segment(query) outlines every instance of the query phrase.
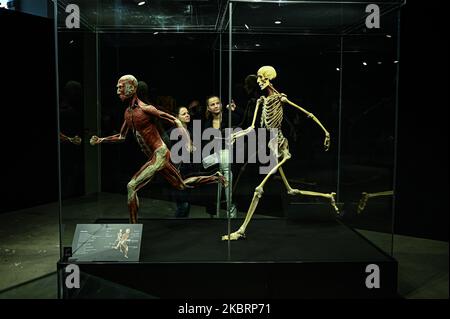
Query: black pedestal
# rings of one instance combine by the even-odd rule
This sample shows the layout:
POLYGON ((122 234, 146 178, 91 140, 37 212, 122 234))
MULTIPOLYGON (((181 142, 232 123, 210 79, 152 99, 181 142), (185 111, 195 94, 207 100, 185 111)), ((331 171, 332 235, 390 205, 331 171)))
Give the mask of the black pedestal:
MULTIPOLYGON (((83 276, 93 276, 121 286, 131 288, 157 298, 388 298, 396 296, 397 284, 397 262, 353 230, 336 220, 321 222, 304 222, 281 219, 268 219, 252 220, 247 231, 247 239, 231 243, 221 241, 220 236, 226 233, 228 226, 227 220, 208 219, 192 220, 165 220, 143 220, 143 241, 140 263, 78 263, 83 276), (373 264, 378 266, 380 278, 380 287, 371 289, 366 286, 366 278, 371 274, 366 272, 366 267, 373 264)), ((95 292, 87 285, 82 284, 79 290, 67 289, 62 285, 64 297, 76 296, 90 298, 95 296, 95 292)), ((242 220, 232 220, 231 230, 236 230, 242 220)), ((58 266, 61 271, 68 263, 59 261, 58 266)), ((104 223, 125 222, 121 221, 98 221, 104 223)))

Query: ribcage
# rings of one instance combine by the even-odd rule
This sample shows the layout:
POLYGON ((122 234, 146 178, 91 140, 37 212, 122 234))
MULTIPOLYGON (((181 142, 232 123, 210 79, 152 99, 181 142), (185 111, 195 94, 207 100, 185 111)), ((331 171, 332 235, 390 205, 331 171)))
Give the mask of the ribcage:
POLYGON ((283 144, 285 140, 285 138, 282 133, 281 127, 283 119, 283 105, 281 101, 281 94, 274 94, 264 99, 264 100, 261 118, 261 126, 270 129, 278 129, 277 142, 279 146, 283 144))
POLYGON ((266 98, 264 102, 263 107, 261 119, 261 127, 282 129, 281 128, 283 117, 283 110, 281 100, 281 95, 275 94, 266 98))

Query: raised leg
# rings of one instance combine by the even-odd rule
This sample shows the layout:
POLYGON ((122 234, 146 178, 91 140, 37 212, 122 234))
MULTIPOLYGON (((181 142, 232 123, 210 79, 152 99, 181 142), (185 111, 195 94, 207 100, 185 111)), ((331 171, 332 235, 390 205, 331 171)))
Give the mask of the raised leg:
POLYGON ((263 192, 263 187, 270 177, 272 175, 292 156, 287 152, 284 156, 281 162, 280 162, 273 168, 271 170, 266 176, 258 187, 256 187, 253 198, 243 223, 237 231, 232 233, 228 236, 229 235, 223 235, 221 240, 237 240, 246 237, 245 231, 249 223, 258 204, 259 200, 262 196, 263 192))
POLYGON ((174 187, 180 190, 187 188, 192 188, 196 187, 200 185, 216 183, 221 183, 224 187, 228 187, 228 183, 224 176, 219 172, 212 175, 204 176, 194 176, 184 179, 181 176, 178 171, 173 165, 170 161, 167 161, 164 166, 160 171, 164 178, 174 187))
POLYGON ((224 187, 228 187, 228 182, 224 176, 219 172, 218 172, 213 175, 207 176, 196 176, 190 177, 184 180, 184 184, 188 187, 196 187, 200 185, 216 183, 220 183, 224 187))
POLYGON ((282 168, 280 167, 279 171, 282 179, 287 189, 288 194, 291 195, 297 195, 310 196, 323 197, 329 199, 330 199, 331 205, 335 210, 337 214, 339 214, 339 210, 336 204, 335 197, 336 193, 332 192, 333 193, 322 193, 310 191, 295 189, 294 189, 290 186, 282 168))
POLYGON ((392 191, 383 191, 385 192, 371 193, 363 192, 360 200, 358 206, 357 213, 360 214, 365 208, 369 199, 371 198, 383 196, 390 196, 394 194, 394 192, 392 191))

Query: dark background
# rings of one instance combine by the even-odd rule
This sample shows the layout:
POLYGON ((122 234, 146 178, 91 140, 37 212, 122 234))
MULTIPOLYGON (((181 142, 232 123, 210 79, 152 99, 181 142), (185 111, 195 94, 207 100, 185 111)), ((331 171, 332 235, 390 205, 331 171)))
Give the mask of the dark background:
MULTIPOLYGON (((448 240, 448 137, 446 127, 446 117, 448 81, 448 41, 444 33, 444 9, 437 4, 409 2, 401 11, 401 40, 400 91, 396 217, 396 233, 444 240, 448 240)), ((0 25, 2 32, 2 48, 1 52, 3 97, 2 102, 3 143, 2 162, 2 203, 0 211, 4 212, 56 201, 58 197, 56 121, 53 32, 53 21, 19 13, 1 10, 0 25)), ((203 79, 204 88, 215 91, 207 71, 195 78, 199 87, 203 79)), ((172 71, 167 70, 165 78, 158 78, 163 83, 170 83, 172 71)), ((286 82, 279 84, 289 92, 296 92, 286 82)), ((183 92, 180 103, 185 103, 190 94, 183 92)), ((204 93, 193 92, 192 98, 204 93)), ((151 85, 156 79, 146 79, 151 85)), ((333 118, 332 108, 327 117, 333 118)), ((112 79, 108 79, 106 83, 113 85, 112 79)), ((163 84, 160 93, 164 95, 163 84)), ((180 52, 184 49, 181 45, 180 52)))
POLYGON ((448 240, 449 219, 448 130, 448 58, 448 38, 445 34, 445 10, 439 2, 427 2, 421 3, 409 1, 402 11, 402 26, 400 84, 399 130, 398 143, 399 150, 398 161, 398 196, 396 226, 397 232, 448 240))
POLYGON ((1 98, 2 146, 2 171, 1 175, 2 189, 0 212, 5 212, 56 201, 58 197, 57 161, 57 117, 56 112, 53 25, 51 20, 2 9, 0 11, 1 49, 0 48, 1 73, 0 82, 3 93, 1 98))

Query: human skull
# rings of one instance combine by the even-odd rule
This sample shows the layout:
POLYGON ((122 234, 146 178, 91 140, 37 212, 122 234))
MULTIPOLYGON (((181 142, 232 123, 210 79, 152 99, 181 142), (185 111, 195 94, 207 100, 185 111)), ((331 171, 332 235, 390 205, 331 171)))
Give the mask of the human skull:
POLYGON ((138 82, 136 78, 132 75, 126 75, 121 77, 118 81, 117 86, 117 93, 122 101, 124 101, 132 97, 133 97, 137 90, 138 84, 138 82))
POLYGON ((276 78, 277 74, 275 70, 272 66, 263 66, 258 70, 257 75, 257 82, 261 89, 262 90, 266 88, 270 84, 270 80, 272 80, 276 78))

